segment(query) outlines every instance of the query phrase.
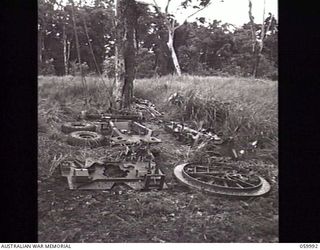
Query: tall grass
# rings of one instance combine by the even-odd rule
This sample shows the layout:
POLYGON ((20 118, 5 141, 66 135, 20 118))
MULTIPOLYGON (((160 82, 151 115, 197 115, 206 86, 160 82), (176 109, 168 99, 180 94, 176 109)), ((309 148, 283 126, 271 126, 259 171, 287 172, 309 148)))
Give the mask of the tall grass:
MULTIPOLYGON (((196 127, 201 126, 212 129, 216 132, 225 136, 231 136, 235 138, 236 143, 239 148, 245 148, 249 142, 258 140, 260 156, 277 161, 278 128, 277 95, 277 82, 265 80, 258 80, 249 78, 229 77, 202 77, 185 75, 180 77, 174 76, 167 76, 159 78, 136 80, 134 84, 134 95, 139 98, 147 99, 153 102, 160 110, 165 112, 167 119, 182 120, 192 123, 196 127), (185 98, 182 106, 174 106, 168 102, 169 95, 177 92, 185 98)), ((39 117, 51 107, 57 106, 66 113, 77 113, 88 107, 100 110, 106 110, 110 105, 109 97, 113 79, 104 79, 105 86, 98 77, 86 77, 86 88, 82 86, 80 78, 71 76, 61 77, 40 77, 38 86, 39 96, 39 117), (84 102, 84 92, 87 93, 88 103, 84 102)))
POLYGON ((277 82, 265 80, 247 78, 229 77, 204 77, 184 76, 180 77, 169 76, 150 80, 140 80, 136 82, 135 95, 139 97, 149 99, 164 110, 169 111, 174 110, 174 114, 182 119, 188 120, 188 118, 196 123, 200 123, 209 126, 218 133, 227 136, 231 136, 235 138, 236 146, 240 149, 245 149, 250 146, 249 142, 258 141, 259 151, 257 156, 277 162, 278 128, 278 113, 277 82), (174 92, 177 92, 186 98, 183 107, 170 107, 167 101, 169 96, 174 92), (220 112, 222 116, 222 120, 216 119, 215 114, 220 112))

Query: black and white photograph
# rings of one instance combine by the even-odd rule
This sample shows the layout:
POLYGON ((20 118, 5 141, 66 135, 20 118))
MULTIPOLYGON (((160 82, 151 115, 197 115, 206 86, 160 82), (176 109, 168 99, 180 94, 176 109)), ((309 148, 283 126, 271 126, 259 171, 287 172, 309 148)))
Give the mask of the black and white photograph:
POLYGON ((43 243, 279 243, 278 144, 278 0, 38 0, 37 34, 38 38, 37 60, 38 64, 38 128, 37 132, 38 146, 38 242, 43 243))

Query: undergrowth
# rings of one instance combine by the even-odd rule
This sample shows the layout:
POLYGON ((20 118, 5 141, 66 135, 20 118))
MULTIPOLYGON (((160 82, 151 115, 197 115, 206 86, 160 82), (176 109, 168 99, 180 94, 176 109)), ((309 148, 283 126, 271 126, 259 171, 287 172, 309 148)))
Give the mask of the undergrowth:
MULTIPOLYGON (((250 148, 250 143, 257 141, 256 157, 277 163, 278 132, 277 93, 277 82, 247 78, 202 77, 185 75, 180 77, 174 76, 167 76, 159 78, 135 80, 134 95, 139 98, 147 99, 153 102, 159 110, 166 113, 165 119, 186 122, 196 129, 206 128, 223 137, 233 137, 238 150, 246 150, 250 148), (174 105, 168 101, 170 96, 176 92, 184 98, 180 105, 174 105)), ((90 109, 105 111, 111 107, 110 98, 113 79, 104 79, 103 83, 99 77, 87 77, 85 87, 81 82, 81 78, 72 76, 60 77, 55 76, 49 77, 39 76, 39 130, 46 130, 50 123, 62 120, 75 120, 74 114, 79 114, 81 110, 90 109), (63 115, 66 119, 60 119, 63 115)))
POLYGON ((164 119, 171 119, 177 121, 184 121, 195 128, 208 128, 222 136, 233 137, 236 149, 245 149, 250 142, 258 141, 255 157, 244 161, 231 161, 222 158, 218 166, 219 158, 208 155, 206 145, 200 144, 192 147, 173 140, 172 135, 162 134, 162 143, 152 148, 160 152, 158 160, 161 164, 161 168, 166 175, 166 182, 169 188, 165 191, 137 192, 115 192, 74 190, 66 191, 67 186, 66 181, 56 170, 60 162, 68 158, 83 161, 88 158, 98 159, 104 157, 112 159, 126 148, 110 147, 87 148, 70 146, 65 141, 67 136, 61 133, 61 125, 68 121, 75 121, 82 110, 89 109, 105 111, 110 107, 109 92, 113 81, 105 78, 106 86, 96 77, 86 77, 87 86, 82 86, 80 77, 39 77, 38 130, 38 179, 39 197, 38 201, 39 221, 39 241, 46 242, 264 242, 278 242, 278 175, 276 166, 265 161, 277 161, 277 82, 241 78, 197 77, 188 76, 176 77, 169 76, 160 78, 137 80, 134 87, 134 96, 152 101, 165 115, 164 119), (265 196, 240 200, 212 196, 180 185, 173 177, 173 167, 180 163, 188 162, 192 159, 207 161, 212 160, 217 166, 230 167, 239 171, 254 172, 266 178, 272 186, 270 193, 265 196), (173 93, 179 93, 184 99, 177 106, 168 100, 173 93))

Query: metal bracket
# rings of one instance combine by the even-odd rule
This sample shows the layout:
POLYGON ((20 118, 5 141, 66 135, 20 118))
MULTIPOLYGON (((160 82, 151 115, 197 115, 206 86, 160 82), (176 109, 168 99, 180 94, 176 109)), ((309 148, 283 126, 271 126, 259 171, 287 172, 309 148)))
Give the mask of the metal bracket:
POLYGON ((114 184, 124 184, 135 190, 149 190, 153 188, 163 189, 168 187, 165 183, 165 176, 160 169, 156 167, 154 162, 144 162, 140 161, 136 162, 102 162, 90 160, 81 165, 75 161, 65 161, 60 164, 61 175, 67 178, 69 187, 71 189, 80 189, 87 190, 100 189, 109 190, 113 188, 114 184))
POLYGON ((159 143, 162 141, 161 140, 153 136, 153 130, 149 129, 141 124, 133 121, 123 121, 119 122, 114 121, 110 121, 110 125, 112 129, 112 133, 110 139, 112 144, 130 144, 142 142, 151 143, 159 143))
POLYGON ((147 174, 145 178, 145 185, 144 189, 146 190, 150 190, 152 188, 159 189, 159 190, 163 189, 164 185, 165 176, 162 174, 156 174, 150 175, 152 174, 147 174))

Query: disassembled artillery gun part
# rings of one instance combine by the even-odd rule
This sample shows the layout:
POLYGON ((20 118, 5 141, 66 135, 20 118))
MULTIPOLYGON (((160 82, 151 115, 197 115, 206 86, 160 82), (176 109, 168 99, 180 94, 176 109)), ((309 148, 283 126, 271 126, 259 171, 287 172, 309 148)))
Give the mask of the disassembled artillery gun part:
POLYGON ((216 135, 209 132, 210 133, 203 131, 198 131, 191 128, 183 124, 171 121, 172 122, 165 122, 164 125, 164 129, 168 132, 173 134, 179 139, 188 143, 194 144, 194 143, 203 141, 204 140, 210 140, 214 142, 215 144, 219 144, 223 143, 223 140, 216 135))
POLYGON ((84 164, 76 160, 72 161, 65 161, 60 164, 61 175, 67 178, 69 187, 71 189, 91 190, 96 189, 111 190, 115 184, 123 184, 134 190, 145 190, 156 189, 160 190, 166 188, 165 180, 165 176, 153 161, 145 162, 140 161, 136 162, 106 162, 87 160, 84 164))
POLYGON ((116 121, 129 120, 139 121, 143 120, 143 118, 141 114, 133 113, 113 114, 115 113, 89 113, 86 111, 82 111, 81 114, 81 118, 83 119, 100 121, 101 122, 105 122, 111 120, 118 120, 116 121))
POLYGON ((72 132, 68 135, 67 142, 68 144, 74 146, 86 146, 95 147, 102 146, 106 139, 105 137, 98 133, 90 131, 74 131, 76 132, 72 132))
POLYGON ((124 144, 132 144, 142 142, 144 142, 152 144, 161 142, 161 140, 155 137, 152 130, 137 122, 131 120, 115 121, 111 121, 109 118, 108 120, 89 123, 83 122, 79 122, 67 123, 62 126, 63 131, 70 133, 67 140, 68 144, 75 146, 101 146, 105 142, 107 137, 113 145, 124 144))
POLYGON ((255 175, 247 175, 236 173, 231 171, 223 172, 217 170, 209 166, 203 166, 189 163, 185 163, 175 167, 174 172, 175 177, 183 184, 197 189, 211 193, 230 196, 249 197, 260 196, 265 194, 270 191, 271 187, 269 183, 263 178, 259 176, 255 175))
POLYGON ((130 144, 142 142, 150 143, 151 144, 155 143, 159 143, 162 141, 161 140, 153 136, 153 131, 150 129, 137 122, 128 120, 129 121, 110 121, 110 126, 112 130, 110 140, 112 144, 130 144))
POLYGON ((136 109, 143 114, 144 118, 147 119, 149 118, 154 119, 158 118, 163 116, 163 114, 158 111, 153 103, 147 100, 146 100, 135 98, 135 102, 134 107, 136 109))
POLYGON ((90 131, 95 132, 96 130, 96 126, 94 124, 86 122, 66 122, 68 123, 64 123, 61 127, 62 132, 67 134, 72 132, 79 131, 90 131))
POLYGON ((100 112, 96 110, 92 111, 88 111, 86 110, 82 111, 79 118, 89 120, 94 120, 102 122, 110 120, 115 121, 131 120, 136 121, 143 121, 149 118, 153 119, 158 118, 164 115, 158 111, 153 103, 148 100, 139 99, 134 97, 132 105, 130 110, 121 110, 109 109, 107 113, 105 112, 100 112))

